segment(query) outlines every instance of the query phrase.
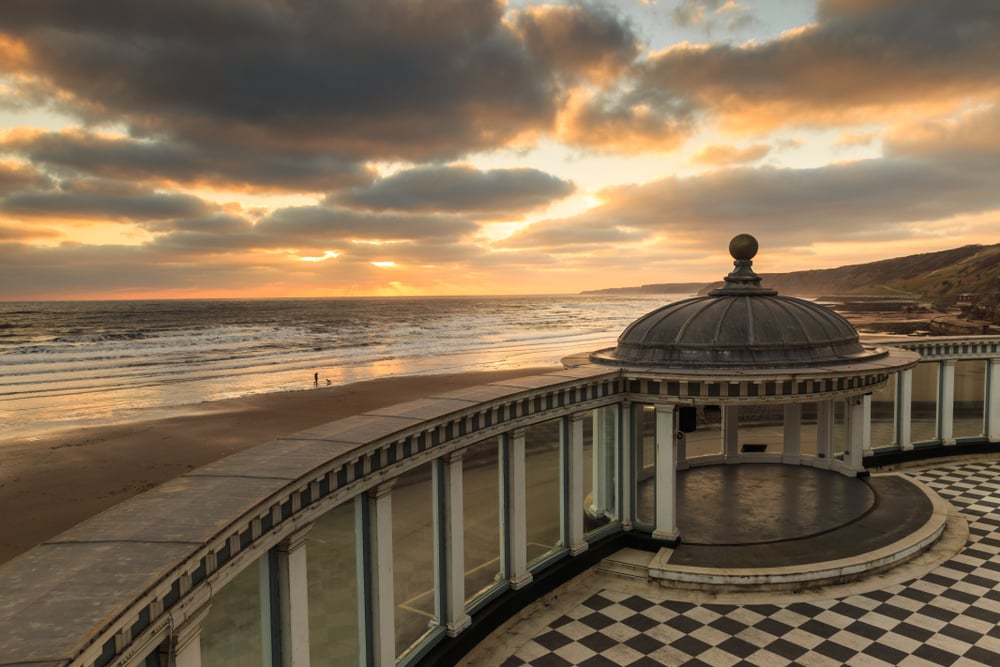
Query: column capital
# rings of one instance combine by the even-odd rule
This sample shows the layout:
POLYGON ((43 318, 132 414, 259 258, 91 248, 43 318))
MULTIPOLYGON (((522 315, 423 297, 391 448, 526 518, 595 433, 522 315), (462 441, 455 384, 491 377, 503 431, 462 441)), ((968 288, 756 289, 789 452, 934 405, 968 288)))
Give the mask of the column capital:
POLYGON ((444 463, 449 464, 455 463, 459 463, 463 460, 466 449, 462 449, 447 453, 441 457, 444 463))
POLYGON ((367 491, 368 496, 373 499, 380 499, 391 494, 392 489, 397 478, 393 478, 378 485, 367 491))
POLYGON ((309 533, 313 526, 312 522, 298 528, 278 544, 279 551, 292 552, 304 546, 307 540, 309 533))
POLYGON ((173 650, 176 656, 188 650, 195 651, 198 658, 197 663, 188 663, 200 665, 200 648, 197 644, 202 628, 202 623, 210 611, 211 605, 207 604, 185 618, 181 624, 174 629, 172 638, 173 650))

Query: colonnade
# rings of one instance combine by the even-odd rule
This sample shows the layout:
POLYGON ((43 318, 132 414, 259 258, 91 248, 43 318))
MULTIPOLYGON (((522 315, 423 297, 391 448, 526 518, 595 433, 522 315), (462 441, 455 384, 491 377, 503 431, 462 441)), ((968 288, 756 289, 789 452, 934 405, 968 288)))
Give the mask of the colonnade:
MULTIPOLYGON (((1000 444, 1000 350, 957 342, 936 355, 929 351, 922 365, 935 365, 936 378, 934 439, 913 441, 913 413, 914 369, 892 376, 892 437, 872 442, 873 395, 854 388, 815 403, 815 423, 803 419, 805 403, 779 393, 722 393, 718 452, 693 456, 678 423, 683 402, 654 396, 653 385, 603 371, 536 379, 529 387, 491 389, 495 401, 449 399, 463 411, 407 421, 404 436, 386 429, 372 447, 362 441, 346 442, 334 426, 316 437, 285 442, 288 450, 311 456, 322 445, 342 457, 318 475, 312 463, 243 509, 207 545, 164 570, 162 590, 119 605, 141 610, 105 625, 86 656, 65 661, 73 667, 213 667, 219 663, 219 637, 229 631, 228 646, 253 646, 251 663, 266 667, 317 664, 328 655, 311 655, 316 645, 344 640, 346 660, 365 666, 414 665, 449 638, 461 638, 493 602, 537 586, 542 574, 594 556, 594 544, 619 532, 638 531, 666 543, 684 535, 676 513, 676 471, 692 466, 764 461, 829 468, 845 474, 863 473, 865 457, 888 448, 902 452, 921 446, 951 448, 967 439, 1000 444), (740 411, 744 405, 769 405, 780 409, 779 444, 759 453, 740 451, 740 411), (957 363, 980 363, 982 434, 963 435, 956 429, 957 363), (412 567, 427 592, 418 599, 400 598, 401 567, 412 567), (471 526, 494 536, 489 555, 470 558, 467 541, 471 526), (404 606, 422 625, 400 636, 400 612, 404 606), (542 425, 558 435, 550 448, 532 448, 542 425), (398 528, 412 517, 421 518, 419 543, 398 528), (336 571, 338 584, 317 583, 317 567, 336 571), (492 501, 486 509, 468 499, 480 486, 492 501), (641 410, 654 416, 652 434, 636 420, 641 410), (468 464, 478 453, 489 452, 489 465, 477 467, 468 464), (485 586, 469 584, 470 571, 483 569, 485 586), (542 510, 556 516, 552 527, 536 524, 542 510), (651 434, 653 462, 640 447, 651 434), (225 597, 238 589, 252 592, 255 598, 225 597), (653 494, 640 500, 638 488, 652 484, 653 494), (235 624, 235 612, 243 611, 250 622, 235 624), (412 482, 413 472, 426 472, 426 481, 412 482), (420 504, 413 504, 414 489, 420 490, 420 504)), ((391 418, 376 414, 370 422, 380 427, 391 418)), ((246 472, 237 466, 229 475, 234 481, 246 472)), ((887 409, 884 397, 877 397, 879 409, 887 409)))

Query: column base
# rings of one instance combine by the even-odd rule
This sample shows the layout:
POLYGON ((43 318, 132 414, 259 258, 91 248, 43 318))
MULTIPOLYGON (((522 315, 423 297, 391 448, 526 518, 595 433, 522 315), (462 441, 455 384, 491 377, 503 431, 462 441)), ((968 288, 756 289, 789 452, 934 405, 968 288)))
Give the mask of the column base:
POLYGON ((463 616, 452 622, 447 624, 446 629, 447 636, 453 638, 455 637, 471 625, 471 617, 464 613, 463 616))
POLYGON ((653 539, 665 542, 675 546, 679 541, 679 532, 676 530, 670 531, 654 530, 651 535, 653 539))
POLYGON ((589 543, 585 541, 580 543, 570 546, 569 551, 570 556, 576 556, 585 552, 589 549, 589 543))
POLYGON ((512 590, 518 590, 526 586, 533 581, 533 576, 530 572, 526 572, 519 575, 515 575, 509 579, 512 590))

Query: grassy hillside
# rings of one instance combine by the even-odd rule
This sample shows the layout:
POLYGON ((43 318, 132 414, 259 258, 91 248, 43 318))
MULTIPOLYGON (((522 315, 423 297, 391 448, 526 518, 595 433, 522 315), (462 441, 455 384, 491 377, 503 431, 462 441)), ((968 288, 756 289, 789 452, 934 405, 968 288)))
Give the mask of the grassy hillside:
POLYGON ((952 304, 959 294, 967 292, 989 294, 1000 292, 1000 244, 988 246, 974 245, 945 251, 915 255, 870 263, 829 269, 776 274, 763 274, 764 284, 788 295, 814 296, 825 295, 891 295, 910 296, 942 306, 952 304))
MULTIPOLYGON (((781 294, 803 296, 850 295, 895 296, 911 297, 941 307, 952 305, 960 293, 974 293, 989 295, 1000 295, 1000 244, 986 246, 972 245, 954 249, 837 268, 774 274, 762 274, 764 286, 777 289, 781 294)), ((596 290, 591 293, 668 293, 677 291, 678 284, 653 284, 638 287, 596 290)), ((702 293, 722 285, 720 281, 696 290, 702 293)))

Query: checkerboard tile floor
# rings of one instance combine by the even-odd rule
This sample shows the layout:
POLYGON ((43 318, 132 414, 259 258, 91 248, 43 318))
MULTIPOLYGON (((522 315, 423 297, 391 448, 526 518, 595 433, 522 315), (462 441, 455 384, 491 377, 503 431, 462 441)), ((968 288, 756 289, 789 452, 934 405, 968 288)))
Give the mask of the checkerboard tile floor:
POLYGON ((642 597, 604 589, 549 624, 502 664, 506 667, 523 665, 604 667, 672 665, 976 665, 1000 665, 1000 462, 953 464, 911 473, 957 507, 969 522, 969 541, 961 552, 923 577, 881 590, 834 599, 784 604, 697 604, 675 601, 651 602, 642 597))

